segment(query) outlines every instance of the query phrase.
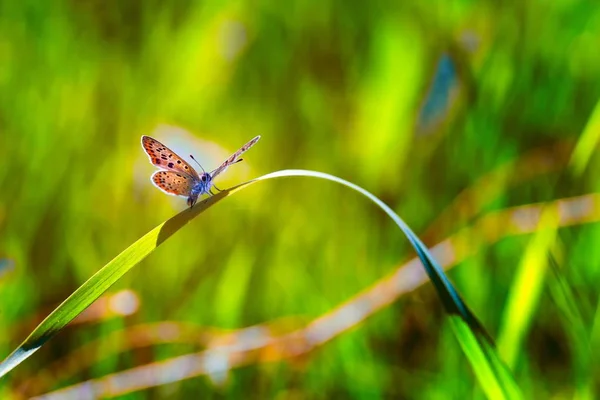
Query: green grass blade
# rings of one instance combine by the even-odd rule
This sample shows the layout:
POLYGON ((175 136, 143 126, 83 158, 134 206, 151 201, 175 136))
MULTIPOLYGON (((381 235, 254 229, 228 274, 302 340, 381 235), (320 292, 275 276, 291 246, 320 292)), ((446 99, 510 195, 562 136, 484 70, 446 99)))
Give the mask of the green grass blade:
POLYGON ((542 212, 538 229, 531 239, 524 254, 509 293, 506 306, 504 310, 498 343, 499 350, 508 364, 511 368, 516 365, 518 357, 522 352, 522 344, 528 333, 542 295, 542 292, 546 277, 547 259, 546 255, 555 243, 558 223, 556 213, 551 209, 547 209, 542 212))
POLYGON ((591 157, 595 151, 600 140, 600 101, 598 101, 582 134, 573 152, 570 162, 573 172, 579 175, 583 172, 591 157))
POLYGON ((474 332, 463 318, 457 315, 450 315, 449 321, 463 351, 473 367, 474 372, 482 386, 488 398, 493 399, 503 399, 507 398, 511 399, 522 398, 520 391, 509 371, 501 360, 497 355, 493 355, 496 351, 492 344, 486 341, 479 340, 474 332))
POLYGON ((232 188, 202 202, 192 209, 185 210, 152 230, 116 257, 87 281, 46 318, 19 347, 0 366, 0 376, 4 375, 34 352, 87 307, 131 268, 141 261, 165 240, 199 214, 227 196, 254 183, 268 179, 297 176, 314 177, 339 183, 360 193, 375 203, 400 227, 418 254, 445 308, 450 315, 453 328, 457 338, 471 363, 484 390, 489 398, 520 398, 520 392, 511 374, 499 357, 491 339, 481 324, 469 309, 443 271, 420 240, 395 212, 375 196, 361 187, 342 179, 325 173, 303 170, 284 170, 265 175, 232 188))

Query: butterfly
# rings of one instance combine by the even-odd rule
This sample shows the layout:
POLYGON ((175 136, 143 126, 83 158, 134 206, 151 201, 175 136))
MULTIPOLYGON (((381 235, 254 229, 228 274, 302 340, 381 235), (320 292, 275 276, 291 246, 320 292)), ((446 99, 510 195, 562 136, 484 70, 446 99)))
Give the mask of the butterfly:
POLYGON ((162 170, 156 171, 151 177, 152 183, 164 192, 168 194, 187 197, 187 203, 191 208, 195 204, 198 198, 204 194, 213 195, 211 188, 221 191, 214 185, 213 180, 230 166, 242 161, 241 155, 250 149, 260 138, 260 136, 256 136, 228 158, 217 168, 210 172, 206 172, 203 168, 195 159, 191 154, 190 157, 199 165, 203 172, 199 175, 193 167, 175 153, 157 140, 149 136, 144 135, 141 140, 142 146, 149 157, 151 163, 162 170))

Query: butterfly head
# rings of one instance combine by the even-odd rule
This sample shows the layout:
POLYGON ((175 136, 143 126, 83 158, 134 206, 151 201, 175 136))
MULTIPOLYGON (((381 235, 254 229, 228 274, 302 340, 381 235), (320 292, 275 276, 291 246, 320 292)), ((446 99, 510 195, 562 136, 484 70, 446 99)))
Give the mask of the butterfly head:
POLYGON ((201 173, 190 190, 188 199, 187 204, 191 207, 195 204, 198 198, 199 197, 205 194, 209 194, 212 186, 212 177, 209 173, 203 172, 205 173, 201 173))
POLYGON ((208 188, 210 188, 210 186, 212 183, 212 178, 210 174, 206 172, 203 172, 200 176, 199 178, 202 183, 208 188))

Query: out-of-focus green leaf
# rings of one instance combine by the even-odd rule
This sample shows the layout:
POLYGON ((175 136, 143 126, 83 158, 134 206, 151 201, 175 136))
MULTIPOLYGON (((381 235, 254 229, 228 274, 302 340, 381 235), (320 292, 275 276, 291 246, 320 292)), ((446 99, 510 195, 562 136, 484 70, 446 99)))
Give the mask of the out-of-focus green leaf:
POLYGON ((581 174, 588 163, 592 155, 597 148, 598 143, 600 140, 600 100, 596 105, 596 106, 580 138, 572 155, 571 162, 571 166, 576 174, 581 174))
POLYGON ((508 365, 512 367, 516 362, 521 348, 521 344, 533 319, 533 315, 539 302, 545 277, 547 262, 546 254, 554 243, 556 236, 556 212, 548 209, 543 213, 539 223, 539 228, 532 238, 522 259, 511 289, 504 312, 503 321, 498 346, 508 365))
POLYGON ((590 340, 592 331, 588 333, 585 321, 579 307, 577 299, 566 279, 557 261, 551 251, 548 255, 549 265, 553 273, 549 276, 548 285, 552 297, 559 311, 559 317, 565 321, 564 325, 570 341, 570 345, 573 350, 573 364, 576 372, 573 376, 575 381, 575 392, 573 398, 580 400, 594 398, 593 364, 594 356, 590 340))

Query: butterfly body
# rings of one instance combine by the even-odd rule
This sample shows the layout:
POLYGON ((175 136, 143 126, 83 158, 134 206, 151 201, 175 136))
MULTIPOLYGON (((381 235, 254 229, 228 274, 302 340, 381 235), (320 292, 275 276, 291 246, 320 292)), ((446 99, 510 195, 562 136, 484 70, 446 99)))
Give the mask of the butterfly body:
POLYGON ((202 173, 199 180, 192 186, 187 202, 190 207, 194 205, 199 197, 205 194, 211 195, 211 189, 213 185, 212 178, 209 173, 202 173))
POLYGON ((142 147, 149 157, 151 163, 161 169, 153 174, 151 178, 152 183, 164 192, 168 194, 187 197, 187 204, 192 208, 199 197, 205 194, 212 195, 211 189, 214 185, 213 181, 216 176, 223 172, 230 166, 242 160, 240 156, 256 143, 260 139, 260 135, 254 138, 227 159, 217 168, 210 172, 203 171, 200 175, 184 160, 157 140, 147 136, 142 136, 142 147))

